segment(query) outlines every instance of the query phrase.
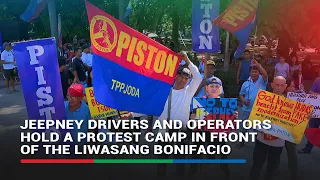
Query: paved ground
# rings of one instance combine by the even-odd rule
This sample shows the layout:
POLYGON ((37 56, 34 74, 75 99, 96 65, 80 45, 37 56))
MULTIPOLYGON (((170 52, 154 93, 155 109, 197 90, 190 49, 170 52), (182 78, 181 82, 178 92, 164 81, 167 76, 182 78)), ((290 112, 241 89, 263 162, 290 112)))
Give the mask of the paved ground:
MULTIPOLYGON (((43 177, 43 179, 99 179, 103 178, 110 179, 123 179, 123 177, 130 177, 126 179, 153 179, 156 169, 156 165, 108 165, 104 164, 84 165, 21 165, 19 161, 21 157, 20 152, 20 132, 19 127, 27 117, 24 99, 22 93, 21 86, 17 86, 20 92, 12 94, 6 94, 4 88, 0 89, 0 179, 6 179, 10 180, 21 179, 39 179, 36 177, 43 177)), ((300 171, 301 176, 306 180, 320 179, 320 149, 315 147, 311 155, 298 155, 300 171)), ((253 143, 250 143, 246 146, 239 150, 233 147, 233 151, 229 158, 244 158, 248 160, 247 164, 239 165, 230 165, 230 170, 232 174, 231 179, 248 179, 248 174, 252 164, 253 143)), ((221 179, 222 174, 218 165, 210 165, 205 169, 200 178, 200 173, 197 179, 221 179)), ((282 154, 280 167, 277 179, 280 180, 287 180, 289 176, 286 151, 284 150, 282 154)), ((174 169, 172 165, 167 168, 169 168, 169 174, 173 175, 174 169)), ((298 145, 298 149, 302 148, 306 141, 304 138, 302 143, 298 145)), ((0 80, 0 85, 3 84, 0 80)))

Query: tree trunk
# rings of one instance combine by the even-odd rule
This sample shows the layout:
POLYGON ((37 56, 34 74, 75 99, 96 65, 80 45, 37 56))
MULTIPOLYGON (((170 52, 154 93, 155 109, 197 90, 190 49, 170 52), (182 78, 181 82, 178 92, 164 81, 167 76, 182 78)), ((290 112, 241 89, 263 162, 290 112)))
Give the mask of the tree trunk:
POLYGON ((122 21, 124 20, 124 17, 126 9, 129 3, 129 0, 118 0, 119 12, 119 20, 122 21))
POLYGON ((152 25, 150 31, 155 32, 157 28, 158 23, 162 16, 163 16, 164 8, 162 5, 160 5, 158 10, 155 12, 155 16, 152 22, 151 21, 152 25))
POLYGON ((51 34, 52 37, 55 37, 56 41, 56 45, 58 46, 58 32, 57 21, 56 4, 55 0, 49 0, 48 3, 49 18, 50 22, 51 34))
POLYGON ((172 16, 172 21, 173 25, 172 30, 172 41, 173 41, 175 46, 175 50, 178 51, 179 45, 179 18, 177 10, 173 9, 172 16))

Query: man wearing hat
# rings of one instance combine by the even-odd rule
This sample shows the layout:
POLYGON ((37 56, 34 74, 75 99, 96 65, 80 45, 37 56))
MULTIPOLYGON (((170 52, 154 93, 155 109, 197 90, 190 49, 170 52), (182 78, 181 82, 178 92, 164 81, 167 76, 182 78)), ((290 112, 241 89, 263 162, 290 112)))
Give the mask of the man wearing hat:
POLYGON ((88 105, 82 101, 85 95, 84 96, 83 89, 84 89, 83 85, 79 84, 73 84, 68 88, 67 97, 68 101, 65 101, 66 118, 68 119, 77 120, 83 120, 83 124, 81 125, 81 129, 73 130, 71 133, 74 139, 75 139, 78 132, 85 132, 85 134, 88 130, 88 121, 91 117, 88 105))
MULTIPOLYGON (((191 101, 200 84, 202 80, 202 77, 197 67, 190 60, 185 52, 183 52, 179 55, 181 55, 182 59, 186 61, 188 68, 180 67, 175 78, 175 82, 173 87, 170 92, 169 96, 166 102, 164 109, 162 113, 158 119, 161 121, 170 120, 181 120, 183 126, 185 128, 189 119, 190 111, 190 107, 191 101), (187 85, 191 77, 192 77, 191 84, 187 85)), ((165 176, 166 172, 166 164, 158 164, 158 173, 159 177, 165 176)), ((176 172, 178 176, 183 176, 185 171, 185 167, 182 163, 176 166, 176 172)), ((166 129, 160 129, 159 132, 164 134, 166 131, 166 129)), ((168 158, 166 154, 162 154, 161 157, 164 158, 168 158)), ((187 130, 184 128, 182 130, 185 131, 187 130)), ((182 156, 178 158, 183 158, 182 156)))
MULTIPOLYGON (((206 85, 207 79, 213 78, 213 77, 219 81, 222 82, 218 77, 214 76, 215 66, 215 62, 212 60, 208 60, 207 63, 207 73, 206 78, 204 78, 197 91, 195 94, 195 97, 202 97, 206 95, 205 93, 204 95, 204 89, 206 85)), ((222 94, 219 96, 222 96, 224 94, 223 87, 222 85, 222 94)))
POLYGON ((5 49, 1 54, 1 63, 3 64, 4 74, 6 81, 7 93, 11 94, 13 92, 17 92, 19 91, 15 89, 14 74, 15 63, 15 59, 13 54, 11 45, 9 43, 5 42, 3 45, 4 50, 5 49), (11 82, 12 92, 9 87, 9 86, 9 82, 11 82))

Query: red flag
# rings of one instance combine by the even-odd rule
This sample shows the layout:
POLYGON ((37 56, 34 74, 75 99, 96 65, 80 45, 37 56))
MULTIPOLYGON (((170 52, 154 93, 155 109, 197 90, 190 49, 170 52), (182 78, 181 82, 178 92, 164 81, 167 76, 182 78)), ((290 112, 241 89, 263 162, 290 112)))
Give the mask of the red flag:
POLYGON ((305 134, 309 142, 315 146, 319 147, 320 149, 320 128, 308 128, 307 130, 306 128, 305 134))

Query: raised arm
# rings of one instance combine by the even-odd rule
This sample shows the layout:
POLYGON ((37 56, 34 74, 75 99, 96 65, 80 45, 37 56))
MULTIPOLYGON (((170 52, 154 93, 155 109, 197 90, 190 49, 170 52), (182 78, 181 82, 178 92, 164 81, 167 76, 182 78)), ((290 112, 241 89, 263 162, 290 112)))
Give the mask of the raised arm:
POLYGON ((191 72, 192 76, 193 77, 188 89, 189 92, 194 95, 196 92, 198 88, 201 83, 202 79, 202 77, 200 73, 198 68, 192 63, 188 57, 185 52, 184 52, 180 53, 180 54, 184 60, 185 60, 187 65, 191 72))
POLYGON ((267 82, 268 78, 268 75, 266 71, 262 66, 263 65, 259 64, 256 60, 253 60, 252 64, 258 68, 261 75, 262 75, 264 82, 267 82))

